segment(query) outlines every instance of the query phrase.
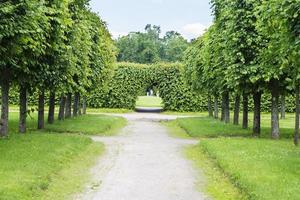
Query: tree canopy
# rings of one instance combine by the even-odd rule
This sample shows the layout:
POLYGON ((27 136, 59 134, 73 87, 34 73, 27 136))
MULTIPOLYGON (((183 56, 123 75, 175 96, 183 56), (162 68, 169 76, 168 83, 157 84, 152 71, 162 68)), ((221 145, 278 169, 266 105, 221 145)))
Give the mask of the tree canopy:
POLYGON ((125 36, 121 37, 116 40, 116 45, 119 51, 117 58, 118 61, 132 62, 145 64, 161 62, 161 61, 170 62, 182 61, 184 52, 187 48, 189 44, 187 40, 182 37, 178 32, 172 31, 167 32, 163 38, 160 37, 161 31, 160 27, 158 26, 148 24, 145 28, 145 32, 133 32, 125 36))

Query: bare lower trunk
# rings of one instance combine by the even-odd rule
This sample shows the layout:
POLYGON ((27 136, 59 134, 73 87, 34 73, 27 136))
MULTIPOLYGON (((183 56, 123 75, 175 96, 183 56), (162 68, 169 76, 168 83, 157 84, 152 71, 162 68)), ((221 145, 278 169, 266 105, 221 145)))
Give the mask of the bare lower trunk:
POLYGON ((248 117, 248 108, 249 110, 248 106, 249 102, 248 94, 244 93, 243 96, 243 121, 242 128, 244 129, 248 129, 249 118, 248 117))
POLYGON ((20 94, 19 98, 20 102, 19 101, 20 105, 19 120, 19 132, 21 133, 25 133, 26 131, 26 126, 27 110, 27 91, 26 86, 22 86, 24 85, 20 86, 20 94))
POLYGON ((281 95, 281 104, 280 109, 281 107, 280 111, 281 109, 281 119, 285 119, 286 117, 286 110, 285 99, 285 95, 281 95))
POLYGON ((213 117, 212 103, 212 100, 210 95, 208 95, 208 111, 209 117, 213 117))
POLYGON ((230 103, 229 92, 225 92, 224 95, 225 102, 223 103, 225 103, 224 106, 225 106, 224 109, 225 118, 224 119, 225 123, 230 123, 230 103))
POLYGON ((1 118, 0 131, 0 135, 1 137, 5 137, 8 136, 8 126, 9 108, 9 87, 10 89, 9 81, 7 80, 3 80, 1 86, 1 92, 2 96, 1 97, 1 118))
POLYGON ((72 109, 72 93, 68 93, 67 95, 66 102, 65 114, 65 118, 69 118, 71 117, 72 109))
POLYGON ((87 109, 86 98, 85 95, 82 99, 82 111, 84 115, 88 112, 86 111, 87 109))
POLYGON ((271 82, 271 87, 272 101, 271 118, 271 137, 274 139, 279 139, 280 135, 279 126, 279 90, 279 82, 276 80, 275 80, 271 82))
POLYGON ((41 90, 39 94, 38 110, 38 129, 44 129, 44 108, 45 94, 44 90, 41 90))
POLYGON ((58 115, 58 120, 60 120, 60 121, 65 119, 65 109, 66 101, 66 97, 62 92, 60 100, 59 114, 58 115))
POLYGON ((239 121, 240 105, 240 99, 241 99, 239 94, 237 94, 235 98, 235 102, 234 115, 234 125, 239 125, 239 121))
POLYGON ((78 116, 78 112, 79 102, 79 94, 80 93, 76 92, 74 97, 73 110, 73 115, 74 117, 78 116))
POLYGON ((255 137, 259 137, 261 133, 261 97, 262 93, 260 92, 254 92, 253 96, 254 104, 254 108, 253 125, 253 136, 255 137))
POLYGON ((214 118, 217 119, 218 119, 219 115, 219 114, 218 111, 219 113, 218 102, 218 97, 216 94, 214 97, 214 118))
POLYGON ((81 97, 79 92, 78 97, 78 106, 77 111, 78 109, 78 115, 82 115, 82 111, 81 102, 81 97))
POLYGON ((299 84, 297 84, 296 87, 296 109, 295 124, 294 140, 294 143, 297 147, 299 144, 299 121, 300 117, 299 116, 300 112, 299 97, 300 87, 299 89, 299 84))
POLYGON ((225 109, 226 105, 226 101, 224 93, 222 94, 222 98, 221 113, 221 121, 225 121, 225 111, 226 107, 225 109))
POLYGON ((55 92, 53 91, 50 92, 49 103, 49 107, 48 118, 48 122, 49 124, 53 124, 54 123, 55 109, 55 92))

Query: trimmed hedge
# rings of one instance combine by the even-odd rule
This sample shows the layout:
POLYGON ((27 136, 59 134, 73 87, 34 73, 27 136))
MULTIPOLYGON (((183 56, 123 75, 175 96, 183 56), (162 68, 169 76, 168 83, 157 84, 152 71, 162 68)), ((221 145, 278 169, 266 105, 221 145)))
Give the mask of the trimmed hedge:
POLYGON ((134 110, 138 96, 147 92, 147 88, 156 88, 159 92, 160 95, 163 100, 165 110, 174 111, 201 111, 206 110, 207 107, 206 98, 192 91, 192 90, 189 86, 185 84, 182 71, 183 67, 180 63, 168 64, 162 63, 150 65, 146 65, 129 63, 118 63, 114 75, 107 88, 94 90, 88 99, 88 105, 92 107, 120 108, 133 109, 134 110))

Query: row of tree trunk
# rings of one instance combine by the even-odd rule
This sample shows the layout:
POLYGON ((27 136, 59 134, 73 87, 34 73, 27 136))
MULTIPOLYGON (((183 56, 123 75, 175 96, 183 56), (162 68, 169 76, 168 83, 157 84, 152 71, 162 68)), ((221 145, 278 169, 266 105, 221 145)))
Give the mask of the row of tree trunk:
MULTIPOLYGON (((279 83, 277 81, 273 81, 270 86, 272 98, 271 117, 271 137, 274 139, 279 139, 280 135, 279 122, 279 113, 281 113, 281 119, 285 119, 285 95, 282 94, 280 99, 279 87, 279 83)), ((233 123, 235 125, 239 125, 240 111, 240 107, 241 101, 242 103, 243 111, 242 128, 246 130, 249 126, 249 94, 243 92, 242 96, 242 102, 239 94, 235 96, 234 110, 233 123)), ((262 91, 254 91, 253 94, 254 109, 253 110, 253 137, 260 137, 261 133, 261 109, 262 91)), ((222 92, 221 118, 220 119, 226 123, 230 123, 230 103, 229 92, 222 92)), ((218 119, 219 115, 218 95, 214 95, 214 101, 213 103, 211 97, 208 98, 208 104, 209 116, 218 119)), ((297 146, 299 139, 299 114, 300 110, 299 101, 299 87, 296 90, 296 116, 295 139, 295 143, 297 146)))
MULTIPOLYGON (((83 96, 81 104, 81 97, 79 92, 76 92, 74 96, 74 101, 72 102, 72 93, 65 94, 61 94, 59 106, 58 120, 63 120, 67 118, 75 117, 82 114, 86 114, 86 98, 83 96), (73 103, 73 115, 72 112, 72 105, 73 103)), ((0 136, 4 137, 8 135, 9 106, 9 84, 7 84, 2 81, 1 84, 1 111, 0 132, 0 136)), ((25 133, 27 129, 26 124, 27 117, 29 113, 28 106, 28 93, 26 85, 21 85, 19 92, 19 110, 20 108, 19 117, 19 133, 25 133)), ((45 104, 45 91, 40 89, 38 99, 38 120, 37 129, 41 130, 45 128, 45 108, 44 110, 45 104)), ((55 120, 55 112, 56 94, 54 91, 50 91, 49 102, 49 109, 47 122, 50 124, 53 124, 55 120)))

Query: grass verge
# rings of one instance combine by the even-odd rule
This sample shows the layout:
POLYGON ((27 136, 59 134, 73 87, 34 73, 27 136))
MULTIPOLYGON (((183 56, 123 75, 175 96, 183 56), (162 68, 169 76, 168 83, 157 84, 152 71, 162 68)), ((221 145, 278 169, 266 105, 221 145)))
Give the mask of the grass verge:
MULTIPOLYGON (((193 162, 195 168, 199 170, 199 172, 205 176, 205 183, 203 183, 203 180, 198 180, 198 188, 202 189, 202 192, 208 193, 213 199, 218 200, 242 200, 247 199, 245 194, 242 193, 234 184, 230 179, 222 170, 212 158, 202 150, 201 146, 197 145, 198 146, 192 146, 186 147, 184 152, 186 157, 193 162)), ((175 121, 162 122, 169 130, 169 132, 172 137, 176 137, 184 139, 191 138, 178 124, 177 120, 173 120, 175 121)))
POLYGON ((126 125, 126 120, 123 118, 104 115, 83 115, 75 118, 69 119, 62 121, 57 121, 53 124, 49 125, 46 125, 46 130, 54 132, 75 133, 81 134, 92 135, 110 136, 116 134, 119 129, 126 125))
POLYGON ((20 199, 24 200, 39 199, 64 199, 71 194, 81 189, 84 181, 86 181, 89 173, 88 169, 93 163, 95 159, 103 150, 103 145, 97 143, 93 143, 91 139, 83 136, 79 136, 62 134, 48 134, 38 132, 27 135, 12 135, 7 139, 0 140, 0 149, 1 153, 0 162, 0 195, 1 199, 10 200, 20 199))
POLYGON ((136 103, 136 107, 163 107, 162 99, 160 97, 150 96, 141 96, 139 97, 138 98, 138 99, 136 103))
POLYGON ((280 200, 284 199, 295 200, 300 199, 300 193, 298 192, 300 188, 300 172, 298 166, 300 166, 300 149, 295 147, 288 141, 283 140, 277 141, 262 139, 236 138, 219 138, 217 139, 206 139, 202 140, 199 148, 206 152, 209 157, 214 159, 218 165, 231 179, 236 185, 239 188, 251 198, 248 199, 271 200, 280 200))
MULTIPOLYGON (((242 129, 241 126, 237 126, 232 124, 226 124, 218 120, 206 117, 198 117, 194 118, 181 118, 177 120, 178 125, 182 128, 192 137, 208 138, 221 137, 252 137, 252 129, 251 125, 248 129, 242 129)), ((293 128, 288 126, 290 125, 286 120, 282 120, 282 128, 280 128, 281 138, 293 138, 293 128)), ((262 123, 263 127, 262 126, 261 137, 264 138, 270 138, 271 129, 266 123, 262 123)))
MULTIPOLYGON (((247 199, 246 195, 241 192, 238 188, 234 186, 228 176, 226 176, 223 172, 211 158, 202 150, 200 146, 194 146, 185 148, 185 154, 187 158, 193 161, 194 166, 202 172, 205 176, 206 180, 204 184, 205 191, 212 197, 216 200, 243 200, 247 199)), ((199 188, 203 188, 203 183, 199 183, 199 188)))

